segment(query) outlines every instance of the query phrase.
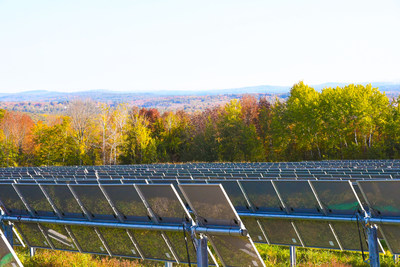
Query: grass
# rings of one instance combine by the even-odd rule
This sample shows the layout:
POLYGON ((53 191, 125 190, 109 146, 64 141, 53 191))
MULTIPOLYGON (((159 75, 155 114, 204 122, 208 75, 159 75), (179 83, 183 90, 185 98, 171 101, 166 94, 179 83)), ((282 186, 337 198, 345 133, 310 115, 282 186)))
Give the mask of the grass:
MULTIPOLYGON (((164 266, 164 262, 141 261, 122 258, 113 258, 105 256, 100 256, 88 254, 84 254, 69 252, 38 249, 34 257, 30 258, 28 249, 17 248, 17 253, 23 264, 27 267, 39 266, 50 267, 56 266, 79 267, 107 267, 144 266, 164 266)), ((298 266, 312 266, 329 267, 327 266, 341 267, 356 266, 354 267, 370 266, 363 261, 361 252, 349 252, 304 248, 297 248, 297 262, 298 266)), ((289 258, 290 254, 288 247, 257 244, 256 246, 267 266, 290 266, 289 258)), ((381 255, 380 261, 382 267, 396 266, 400 266, 400 264, 395 264, 391 253, 386 251, 386 255, 381 255)), ((367 252, 364 258, 368 258, 367 252)))

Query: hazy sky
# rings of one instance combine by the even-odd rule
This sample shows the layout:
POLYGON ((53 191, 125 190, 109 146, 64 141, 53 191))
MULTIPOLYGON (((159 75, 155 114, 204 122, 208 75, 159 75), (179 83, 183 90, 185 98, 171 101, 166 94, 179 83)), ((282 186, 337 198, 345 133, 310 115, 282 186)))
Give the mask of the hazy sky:
POLYGON ((101 89, 140 91, 161 90, 194 90, 217 89, 267 84, 272 85, 291 85, 303 79, 308 84, 338 82, 400 81, 400 1, 373 0, 369 1, 337 0, 333 1, 241 0, 182 1, 158 0, 128 0, 124 1, 80 0, 49 1, 35 0, 0 0, 0 92, 11 92, 31 90, 46 90, 69 91, 101 89))

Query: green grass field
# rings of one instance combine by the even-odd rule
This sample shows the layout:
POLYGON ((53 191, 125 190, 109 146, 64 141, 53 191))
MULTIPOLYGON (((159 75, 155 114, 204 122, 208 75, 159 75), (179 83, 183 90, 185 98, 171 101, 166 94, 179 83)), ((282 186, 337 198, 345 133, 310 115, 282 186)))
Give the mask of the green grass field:
MULTIPOLYGON (((121 266, 164 266, 163 262, 133 260, 121 258, 113 258, 109 257, 59 251, 54 251, 42 249, 38 249, 36 255, 31 259, 29 255, 28 249, 17 249, 17 253, 25 267, 38 266, 44 266, 48 267, 59 266, 84 267, 88 266, 92 267, 121 266)), ((358 252, 341 252, 328 250, 297 248, 297 260, 298 266, 334 266, 338 267, 353 266, 370 266, 363 261, 362 254, 358 252)), ((264 245, 256 244, 258 249, 267 266, 289 266, 289 247, 264 245)), ((381 266, 400 266, 400 264, 395 264, 392 255, 387 251, 386 254, 381 256, 381 266)), ((364 256, 368 259, 368 253, 364 256)))

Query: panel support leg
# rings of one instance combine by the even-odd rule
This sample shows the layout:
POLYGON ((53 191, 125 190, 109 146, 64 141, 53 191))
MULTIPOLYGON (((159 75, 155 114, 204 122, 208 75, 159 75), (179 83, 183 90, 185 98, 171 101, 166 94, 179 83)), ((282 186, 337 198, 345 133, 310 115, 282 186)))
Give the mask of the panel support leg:
POLYGON ((371 267, 379 267, 380 265, 379 254, 379 250, 377 234, 377 227, 374 225, 370 226, 367 226, 368 241, 369 255, 369 262, 371 267))
POLYGON ((165 262, 165 267, 172 267, 173 265, 173 263, 171 262, 165 262))
POLYGON ((399 261, 399 254, 394 254, 393 256, 393 260, 396 265, 399 261))
POLYGON ((200 235, 200 237, 195 239, 196 245, 197 267, 208 267, 208 260, 207 241, 207 237, 203 235, 200 235))
POLYGON ((36 248, 32 247, 28 248, 30 249, 30 257, 34 257, 34 256, 36 252, 36 248))
POLYGON ((295 267, 296 265, 296 247, 294 246, 290 246, 290 265, 291 267, 295 267))

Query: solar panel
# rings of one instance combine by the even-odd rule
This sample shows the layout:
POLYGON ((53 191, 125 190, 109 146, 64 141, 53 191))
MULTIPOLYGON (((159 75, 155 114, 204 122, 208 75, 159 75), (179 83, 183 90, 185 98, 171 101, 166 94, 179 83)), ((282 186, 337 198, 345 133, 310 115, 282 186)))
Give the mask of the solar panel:
MULTIPOLYGON (((349 216, 353 217, 363 215, 364 210, 350 182, 346 181, 312 181, 312 185, 325 212, 329 216, 349 216)), ((350 223, 344 222, 330 222, 331 225, 341 245, 342 249, 349 250, 362 250, 362 248, 367 248, 366 241, 362 233, 363 229, 360 229, 360 225, 355 222, 350 223), (361 246, 360 242, 364 243, 361 246)))
POLYGON ((285 206, 288 213, 292 213, 294 214, 298 213, 305 214, 322 214, 321 208, 312 190, 308 181, 277 181, 273 183, 276 185, 278 193, 282 200, 285 206))
POLYGON ((24 216, 29 215, 30 213, 25 205, 14 189, 13 185, 11 184, 0 184, 0 188, 1 204, 2 208, 6 214, 24 216))
POLYGON ((53 245, 55 249, 74 251, 78 251, 78 250, 73 240, 70 236, 65 227, 67 227, 66 226, 54 224, 40 224, 41 228, 44 233, 49 239, 53 245))
POLYGON ((87 218, 69 188, 67 184, 47 185, 41 185, 41 186, 47 194, 55 206, 62 218, 85 219, 87 218))
POLYGON ((260 224, 259 220, 258 220, 254 218, 250 218, 242 217, 241 219, 245 226, 249 234, 255 242, 262 243, 268 243, 268 241, 265 235, 265 233, 260 224))
MULTIPOLYGON (((311 214, 320 215, 324 213, 308 181, 279 181, 275 183, 278 192, 285 206, 288 213, 299 214, 311 214)), ((305 246, 310 247, 341 249, 336 239, 332 226, 326 222, 302 220, 296 220, 294 223, 299 235, 305 246)))
POLYGON ((302 239, 303 243, 306 247, 326 248, 333 249, 341 249, 337 241, 330 224, 325 222, 296 220, 295 225, 302 239))
POLYGON ((137 243, 143 254, 144 258, 148 259, 152 259, 170 261, 175 261, 174 256, 166 242, 164 237, 161 232, 154 231, 140 230, 132 231, 134 237, 137 243))
POLYGON ((15 186, 28 206, 29 206, 31 211, 34 216, 47 217, 58 217, 46 197, 43 193, 41 189, 37 184, 33 185, 25 184, 16 184, 15 186))
POLYGON ((215 183, 222 184, 224 189, 226 192, 228 196, 236 211, 249 211, 250 207, 242 191, 238 182, 239 181, 226 181, 210 180, 209 183, 215 183))
POLYGON ((363 208, 357 197, 353 188, 352 187, 350 182, 346 181, 312 181, 311 184, 316 192, 318 196, 319 201, 328 215, 334 216, 335 215, 348 215, 353 216, 357 213, 362 213, 363 208))
POLYGON ((98 185, 70 185, 70 190, 74 193, 77 200, 82 206, 83 211, 87 215, 89 220, 95 220, 116 221, 117 218, 113 210, 108 201, 105 197, 98 185))
POLYGON ((74 237, 77 241, 79 244, 82 251, 83 252, 96 254, 109 255, 104 244, 102 242, 97 232, 96 233, 96 228, 92 227, 76 226, 70 226, 70 229, 74 237))
POLYGON ((302 242, 293 224, 290 220, 274 219, 259 219, 260 223, 262 226, 270 244, 280 245, 299 246, 303 246, 302 242))
MULTIPOLYGON (((373 217, 382 218, 400 218, 400 211, 399 206, 400 202, 400 198, 398 194, 400 187, 399 181, 391 181, 359 181, 357 182, 367 202, 370 211, 373 217)), ((394 225, 380 224, 379 226, 382 234, 386 241, 388 246, 392 252, 396 254, 400 253, 400 244, 399 240, 400 236, 400 225, 394 225)))
POLYGON ((190 215, 185 208, 183 203, 179 197, 174 187, 170 184, 171 185, 136 185, 136 187, 145 200, 148 204, 151 210, 154 213, 154 217, 158 223, 176 223, 181 224, 184 222, 189 222, 190 215))
POLYGON ((228 197, 219 184, 215 185, 189 184, 183 184, 178 186, 182 191, 191 208, 194 212, 198 221, 203 225, 214 225, 240 227, 240 221, 228 197))
POLYGON ((112 255, 115 256, 129 257, 138 258, 142 258, 136 244, 132 240, 129 233, 124 229, 115 229, 102 227, 98 229, 103 237, 109 248, 112 255))
POLYGON ((35 247, 51 249, 52 248, 50 244, 51 244, 44 235, 40 229, 38 224, 32 223, 21 223, 15 222, 14 224, 17 229, 17 230, 24 240, 24 242, 30 246, 31 247, 35 247))
POLYGON ((186 243, 185 241, 185 237, 183 231, 181 232, 170 232, 166 231, 165 234, 167 237, 170 243, 172 248, 180 262, 185 263, 189 262, 188 261, 188 253, 190 258, 189 259, 192 263, 196 261, 196 253, 195 248, 190 238, 186 243), (187 242, 187 246, 186 248, 186 244, 187 242))
POLYGON ((271 181, 240 181, 241 186, 245 191, 251 205, 256 212, 283 212, 283 207, 271 181))
POLYGON ((133 185, 129 186, 124 185, 104 185, 102 186, 113 204, 124 221, 147 222, 152 221, 148 214, 146 207, 143 202, 138 193, 133 185))
POLYGON ((360 181, 357 182, 360 187, 370 209, 372 214, 376 217, 381 217, 396 218, 400 217, 400 197, 399 193, 400 187, 400 183, 397 181, 360 181))
MULTIPOLYGON (((188 184, 179 186, 195 215, 197 220, 201 226, 213 225, 217 225, 221 227, 232 227, 241 228, 241 222, 239 217, 233 207, 222 186, 218 184, 214 185, 205 185, 188 184)), ((209 239, 221 261, 226 266, 265 266, 250 237, 230 236, 211 234, 209 239)))
POLYGON ((254 245, 251 240, 246 237, 238 237, 219 235, 210 235, 210 242, 214 247, 218 256, 221 260, 224 266, 265 266, 254 245))

